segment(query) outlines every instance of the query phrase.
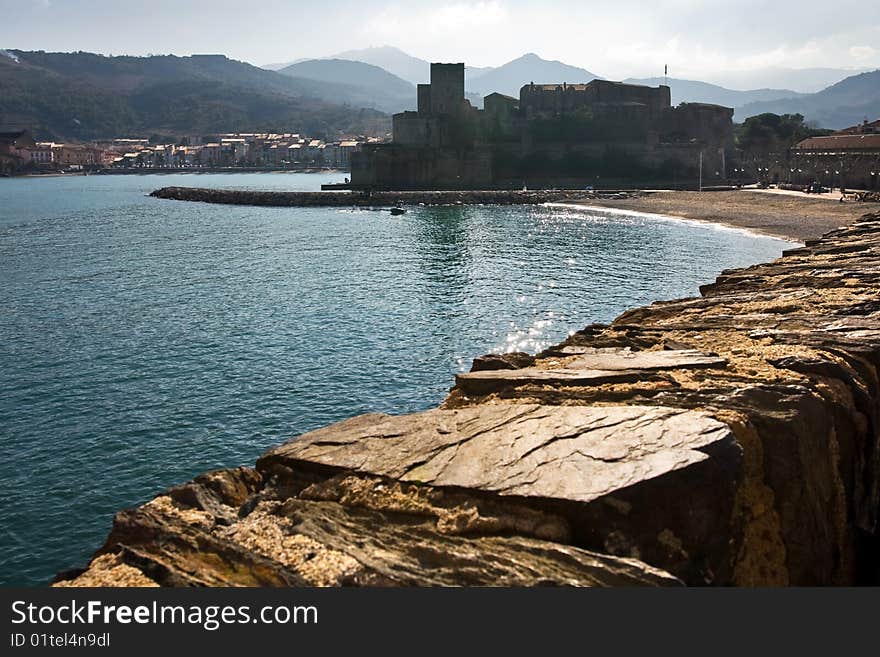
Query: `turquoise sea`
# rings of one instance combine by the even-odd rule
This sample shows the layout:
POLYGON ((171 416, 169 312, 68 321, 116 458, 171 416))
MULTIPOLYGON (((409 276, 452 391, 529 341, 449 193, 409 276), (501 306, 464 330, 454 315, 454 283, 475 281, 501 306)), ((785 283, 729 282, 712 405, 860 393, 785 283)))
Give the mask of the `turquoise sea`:
POLYGON ((747 265, 779 256, 785 242, 711 226, 639 216, 553 207, 481 207, 417 208, 400 217, 386 211, 239 207, 162 201, 146 196, 155 188, 170 185, 234 188, 309 190, 344 176, 317 174, 187 175, 0 178, 0 584, 43 585, 59 570, 83 565, 106 536, 114 511, 144 502, 163 489, 208 469, 251 463, 267 448, 297 434, 358 413, 374 411, 401 413, 429 408, 443 400, 455 372, 467 370, 473 357, 490 351, 537 350, 590 323, 610 320, 627 308, 656 300, 693 295, 724 268, 747 265))

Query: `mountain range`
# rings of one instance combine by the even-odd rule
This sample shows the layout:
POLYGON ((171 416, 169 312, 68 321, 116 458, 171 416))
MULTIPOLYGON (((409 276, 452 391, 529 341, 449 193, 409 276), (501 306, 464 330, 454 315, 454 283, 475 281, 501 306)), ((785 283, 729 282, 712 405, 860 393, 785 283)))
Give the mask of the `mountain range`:
POLYGON ((760 89, 743 91, 730 89, 721 86, 699 81, 673 78, 655 77, 651 78, 630 78, 623 81, 627 83, 654 86, 665 84, 670 87, 672 104, 677 105, 682 102, 701 102, 721 105, 737 109, 749 103, 784 98, 793 98, 805 95, 788 89, 760 89))
MULTIPOLYGON (((792 86, 764 87, 753 89, 733 88, 701 81, 673 78, 629 78, 623 82, 654 86, 665 83, 670 86, 673 105, 686 101, 718 104, 734 108, 736 122, 761 112, 802 113, 808 121, 829 128, 841 128, 880 115, 880 110, 876 98, 880 91, 875 72, 862 73, 830 68, 796 69, 769 68, 750 72, 751 79, 790 81, 792 86)), ((412 108, 413 90, 404 91, 403 82, 414 84, 429 81, 430 63, 390 46, 346 51, 325 60, 309 60, 309 66, 318 69, 314 62, 325 62, 321 79, 357 86, 360 78, 355 74, 340 76, 330 72, 334 60, 358 61, 384 70, 397 78, 394 82, 378 80, 369 97, 349 97, 346 101, 360 100, 378 108, 393 112, 412 108)), ((603 77, 585 69, 557 61, 545 60, 532 52, 497 67, 467 67, 465 73, 466 89, 471 103, 479 107, 483 95, 495 92, 517 97, 522 86, 530 82, 586 82, 603 77)), ((295 68, 307 62, 281 68, 309 78, 311 74, 295 68)), ((734 72, 726 76, 735 83, 747 81, 746 75, 734 72)))
POLYGON ((528 53, 497 68, 486 70, 470 76, 466 83, 469 90, 485 95, 493 92, 497 92, 518 98, 522 86, 531 82, 540 83, 566 82, 573 83, 584 83, 602 77, 587 70, 556 61, 545 60, 533 53, 528 53))
MULTIPOLYGON (((706 82, 732 90, 771 89, 791 89, 797 94, 815 93, 850 76, 867 71, 870 69, 802 68, 765 67, 746 71, 727 71, 715 74, 706 82)), ((414 84, 428 82, 430 65, 428 61, 413 56, 395 47, 385 46, 350 50, 332 55, 324 59, 344 59, 372 64, 414 84)), ((471 80, 491 71, 493 67, 470 67, 466 67, 466 80, 471 80)), ((263 68, 277 70, 305 60, 305 58, 285 63, 267 64, 263 68)))
MULTIPOLYGON (((271 71, 219 55, 110 57, 86 53, 55 53, 0 50, 0 126, 31 126, 39 136, 82 139, 135 134, 183 134, 257 130, 300 131, 311 134, 354 133, 384 134, 390 128, 390 113, 416 108, 416 83, 428 81, 430 64, 389 46, 342 53, 338 57, 302 60, 271 71)), ((735 108, 736 122, 760 113, 801 113, 812 124, 827 128, 840 128, 880 116, 880 70, 850 76, 815 93, 802 93, 786 87, 739 90, 699 81, 669 78, 673 104, 684 101, 714 103, 735 108)), ((528 53, 497 68, 466 68, 466 87, 469 100, 478 107, 483 96, 494 91, 517 97, 522 86, 532 81, 581 83, 602 77, 591 71, 528 53)), ((656 78, 630 78, 626 82, 656 86, 665 80, 656 78)))
POLYGON ((390 125, 387 115, 357 102, 347 103, 351 89, 347 85, 285 75, 263 69, 219 55, 110 57, 87 53, 55 53, 8 50, 8 56, 0 57, 0 126, 29 126, 39 137, 87 139, 138 134, 206 134, 231 131, 301 131, 309 134, 342 133, 385 133, 390 125))
MULTIPOLYGON (((430 62, 413 56, 397 48, 390 46, 381 46, 362 49, 344 51, 322 59, 332 60, 336 59, 361 62, 381 68, 394 75, 415 85, 422 83, 428 83, 430 79, 430 62)), ((268 70, 280 70, 307 61, 308 57, 289 62, 269 64, 262 66, 268 70)), ((473 75, 477 75, 490 71, 493 67, 466 67, 466 79, 473 75)))
POLYGON ((400 78, 409 82, 414 85, 429 82, 430 72, 430 63, 425 60, 412 56, 397 48, 389 46, 383 46, 356 50, 350 50, 336 54, 331 58, 348 60, 359 61, 379 67, 400 78))
MULTIPOLYGON (((685 101, 717 104, 735 108, 734 120, 741 122, 746 118, 764 113, 785 114, 802 114, 808 122, 824 128, 839 129, 857 124, 866 118, 873 119, 880 116, 880 70, 851 76, 816 93, 800 93, 785 89, 762 89, 746 91, 733 90, 702 82, 669 78, 667 83, 670 87, 673 106, 685 101)), ((664 78, 627 79, 629 83, 655 86, 664 83, 664 78)))
POLYGON ((864 68, 859 69, 823 68, 802 68, 767 67, 744 71, 727 71, 713 75, 707 81, 727 88, 740 90, 766 88, 789 88, 804 94, 818 92, 848 77, 871 70, 864 68))
POLYGON ((748 103, 739 110, 744 117, 765 113, 786 114, 800 113, 809 121, 821 127, 837 129, 858 124, 866 119, 871 120, 880 117, 880 69, 874 71, 853 75, 816 93, 786 98, 748 103))
POLYGON ((339 85, 333 88, 326 88, 331 96, 324 96, 324 100, 341 100, 350 105, 372 107, 388 112, 397 112, 407 109, 416 109, 416 88, 414 84, 378 66, 363 62, 339 58, 306 60, 278 69, 278 73, 289 77, 339 85))

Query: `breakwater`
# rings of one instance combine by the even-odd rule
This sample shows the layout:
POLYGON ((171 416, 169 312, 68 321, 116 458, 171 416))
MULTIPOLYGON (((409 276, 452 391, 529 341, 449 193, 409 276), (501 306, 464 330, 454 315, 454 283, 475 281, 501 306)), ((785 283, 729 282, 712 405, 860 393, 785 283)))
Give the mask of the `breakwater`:
POLYGON ((656 303, 624 313, 609 325, 591 325, 538 355, 508 354, 479 357, 438 409, 405 416, 367 414, 304 435, 266 452, 254 466, 206 473, 116 517, 108 539, 85 570, 62 574, 59 583, 71 585, 529 585, 553 583, 568 585, 832 585, 879 582, 880 576, 880 376, 880 213, 791 250, 774 262, 728 271, 701 289, 702 297, 656 303))
POLYGON ((289 207, 392 207, 410 205, 438 206, 443 205, 522 205, 575 200, 594 197, 583 191, 561 190, 540 190, 532 191, 510 190, 462 191, 404 191, 394 192, 378 191, 370 193, 358 192, 294 192, 227 190, 181 187, 167 187, 153 191, 150 196, 163 199, 237 205, 289 207))

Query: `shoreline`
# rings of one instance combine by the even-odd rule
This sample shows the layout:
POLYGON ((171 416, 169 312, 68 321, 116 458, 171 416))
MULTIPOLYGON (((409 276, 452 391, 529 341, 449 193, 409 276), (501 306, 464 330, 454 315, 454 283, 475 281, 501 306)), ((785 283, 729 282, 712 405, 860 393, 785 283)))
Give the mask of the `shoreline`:
POLYGON ((866 213, 877 210, 877 204, 853 202, 840 203, 824 198, 813 198, 803 195, 777 195, 755 190, 737 190, 710 192, 654 191, 646 192, 624 199, 588 199, 572 201, 572 205, 601 210, 618 210, 726 226, 762 235, 799 243, 819 238, 828 232, 840 227, 851 225, 866 213))
POLYGON ((658 221, 667 221, 702 227, 708 226, 720 230, 725 230, 745 235, 754 238, 760 237, 778 239, 794 245, 803 245, 804 241, 795 238, 789 235, 751 228, 746 228, 732 223, 709 219, 687 217, 679 215, 650 212, 609 207, 597 204, 591 204, 575 202, 561 203, 546 203, 547 207, 559 207, 573 210, 592 211, 615 215, 642 217, 658 221))
POLYGON ((130 175, 158 176, 184 174, 188 175, 219 174, 273 173, 292 174, 327 174, 350 175, 349 170, 336 168, 311 168, 293 169, 289 168, 227 167, 204 167, 200 168, 157 168, 145 169, 141 168, 121 169, 104 169, 96 171, 54 171, 19 173, 8 176, 0 176, 0 178, 40 178, 130 175))
POLYGON ((364 207, 387 208, 414 206, 515 205, 563 204, 573 209, 631 213, 662 219, 708 224, 744 231, 749 234, 772 237, 799 244, 815 239, 836 228, 850 225, 865 213, 874 210, 876 204, 851 201, 843 203, 833 202, 828 199, 785 194, 771 194, 756 190, 741 190, 701 192, 679 191, 609 191, 604 193, 581 190, 452 190, 424 191, 376 191, 369 194, 343 191, 302 192, 211 189, 179 186, 156 189, 149 196, 168 200, 271 207, 364 207))

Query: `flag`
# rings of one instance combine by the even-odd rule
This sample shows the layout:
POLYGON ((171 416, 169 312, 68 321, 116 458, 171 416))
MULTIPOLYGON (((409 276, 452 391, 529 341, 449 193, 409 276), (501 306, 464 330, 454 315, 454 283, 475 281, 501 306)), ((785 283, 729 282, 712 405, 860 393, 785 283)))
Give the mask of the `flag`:
POLYGON ((664 65, 664 76, 666 76, 668 72, 668 65, 664 65))

